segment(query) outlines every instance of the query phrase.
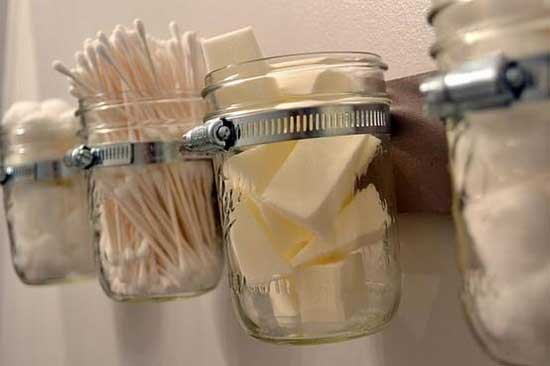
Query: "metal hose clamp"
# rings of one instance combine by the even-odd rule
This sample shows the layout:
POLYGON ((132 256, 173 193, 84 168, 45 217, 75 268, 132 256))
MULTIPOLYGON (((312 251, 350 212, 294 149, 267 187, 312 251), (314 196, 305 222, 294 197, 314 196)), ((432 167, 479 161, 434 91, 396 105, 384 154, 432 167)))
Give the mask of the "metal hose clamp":
POLYGON ((304 108, 273 110, 209 120, 202 125, 191 130, 184 135, 182 143, 183 148, 189 151, 208 152, 217 152, 250 146, 292 140, 359 134, 389 134, 391 129, 390 120, 389 105, 385 103, 364 103, 360 104, 346 104, 326 105, 304 108))
POLYGON ((506 107, 516 103, 550 98, 550 54, 544 54, 520 59, 512 59, 499 55, 466 63, 459 67, 446 73, 442 73, 426 79, 419 88, 425 99, 425 108, 428 114, 435 115, 444 118, 450 117, 461 118, 465 112, 506 107))
POLYGON ((78 170, 65 164, 64 160, 49 160, 25 164, 11 165, 0 167, 0 184, 4 185, 9 182, 26 180, 27 181, 50 181, 68 178, 78 173, 78 170))
POLYGON ((167 163, 182 160, 198 160, 209 159, 209 157, 202 154, 181 153, 181 141, 158 141, 156 142, 128 142, 91 146, 81 145, 67 152, 64 161, 67 166, 83 169, 89 169, 99 167, 109 167, 122 166, 143 165, 163 163, 167 163))

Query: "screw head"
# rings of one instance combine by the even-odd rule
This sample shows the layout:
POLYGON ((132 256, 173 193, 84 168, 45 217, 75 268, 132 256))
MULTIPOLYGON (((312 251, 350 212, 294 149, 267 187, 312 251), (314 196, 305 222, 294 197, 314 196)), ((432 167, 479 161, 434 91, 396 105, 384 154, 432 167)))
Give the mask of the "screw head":
POLYGON ((70 153, 67 157, 66 161, 67 165, 85 169, 91 167, 93 162, 94 158, 93 154, 90 148, 84 145, 81 145, 70 152, 70 153))
POLYGON ((223 141, 225 141, 229 138, 231 134, 231 130, 226 126, 222 126, 217 130, 216 134, 219 139, 223 141))
POLYGON ((522 68, 517 65, 512 65, 505 71, 505 75, 506 83, 516 92, 520 92, 526 85, 528 80, 527 76, 522 68))

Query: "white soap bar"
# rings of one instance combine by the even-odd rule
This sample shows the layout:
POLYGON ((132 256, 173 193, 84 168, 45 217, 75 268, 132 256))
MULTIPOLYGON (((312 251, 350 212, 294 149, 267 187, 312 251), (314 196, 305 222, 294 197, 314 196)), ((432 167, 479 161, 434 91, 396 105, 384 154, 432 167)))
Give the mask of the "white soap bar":
POLYGON ((292 269, 287 261, 280 256, 275 249, 265 226, 261 221, 261 214, 251 198, 243 195, 241 203, 237 206, 233 216, 234 222, 230 230, 230 236, 232 253, 238 267, 249 285, 264 284, 269 282, 276 276, 283 276, 291 273, 292 269))
POLYGON ((364 283, 364 268, 361 253, 356 253, 343 260, 324 264, 318 264, 306 267, 297 273, 297 290, 301 320, 307 327, 307 323, 343 322, 348 320, 355 314, 365 309, 368 301, 368 295, 364 283))
POLYGON ((380 140, 373 136, 356 135, 352 136, 300 140, 289 156, 270 182, 262 196, 262 201, 282 214, 324 237, 330 233, 333 221, 345 202, 352 194, 356 177, 366 169, 376 153, 380 140))
POLYGON ((207 68, 209 72, 231 64, 235 64, 250 60, 257 59, 262 57, 262 53, 254 34, 252 27, 249 26, 235 31, 230 32, 207 39, 203 40, 202 45, 206 62, 207 68))
MULTIPOLYGON (((226 108, 237 105, 241 106, 245 104, 256 105, 263 103, 271 103, 279 97, 279 91, 275 79, 269 75, 270 65, 264 61, 258 61, 239 68, 239 77, 242 82, 226 84, 211 94, 211 103, 217 108, 226 108)), ((263 57, 251 27, 248 27, 207 39, 203 41, 203 49, 208 71, 212 71, 228 65, 259 59, 263 57)))
POLYGON ((332 230, 331 236, 325 239, 317 238, 303 248, 291 261, 292 266, 299 266, 324 256, 330 255, 336 252, 349 252, 359 247, 373 243, 376 243, 384 237, 385 227, 391 220, 383 206, 379 195, 374 185, 370 184, 367 188, 357 193, 352 200, 339 214, 332 226, 332 230))
POLYGON ((274 245, 279 254, 289 261, 305 246, 313 239, 313 234, 308 230, 287 219, 276 211, 265 205, 261 204, 259 205, 263 220, 269 232, 274 245))
POLYGON ((297 142, 291 141, 286 142, 262 145, 247 150, 231 157, 224 163, 223 170, 224 176, 230 180, 232 185, 242 191, 256 195, 261 195, 272 178, 287 158, 297 142))

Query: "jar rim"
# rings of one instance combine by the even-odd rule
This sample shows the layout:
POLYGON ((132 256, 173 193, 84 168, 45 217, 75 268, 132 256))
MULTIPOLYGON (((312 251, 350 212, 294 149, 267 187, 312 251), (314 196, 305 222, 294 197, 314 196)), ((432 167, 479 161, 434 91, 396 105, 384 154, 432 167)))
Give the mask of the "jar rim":
POLYGON ((320 59, 336 59, 340 64, 353 63, 363 63, 365 67, 377 68, 384 71, 388 70, 388 65, 382 61, 382 57, 377 54, 363 51, 316 51, 310 52, 287 54, 265 57, 228 65, 222 67, 209 72, 205 77, 205 86, 201 93, 203 98, 213 91, 219 89, 220 85, 226 80, 234 80, 238 78, 239 72, 246 68, 254 68, 255 65, 262 65, 269 64, 269 73, 288 71, 295 69, 298 67, 320 65, 318 66, 327 65, 320 59))
POLYGON ((314 51, 312 52, 306 52, 287 54, 263 57, 223 66, 207 73, 206 78, 208 78, 222 71, 237 68, 246 65, 262 62, 277 61, 281 61, 281 62, 295 58, 304 58, 304 60, 315 57, 340 55, 341 56, 362 56, 371 57, 373 66, 379 66, 385 70, 389 67, 382 60, 381 56, 375 53, 363 51, 314 51))

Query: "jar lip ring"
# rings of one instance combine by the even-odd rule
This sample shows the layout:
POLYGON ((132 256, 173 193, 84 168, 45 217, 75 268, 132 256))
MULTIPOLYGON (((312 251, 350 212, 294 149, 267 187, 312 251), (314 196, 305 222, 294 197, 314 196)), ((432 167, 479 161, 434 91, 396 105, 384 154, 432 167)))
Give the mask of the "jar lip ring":
POLYGON ((100 93, 92 95, 86 95, 79 99, 79 107, 75 113, 79 115, 98 108, 114 107, 126 104, 138 103, 142 102, 167 101, 179 100, 182 101, 195 102, 202 101, 202 99, 199 91, 194 90, 176 89, 164 91, 159 91, 154 94, 147 93, 143 93, 137 90, 124 90, 116 95, 110 95, 106 93, 100 93), (126 100, 125 96, 130 98, 126 100))
POLYGON ((211 78, 214 74, 218 74, 222 71, 229 70, 248 65, 261 62, 276 61, 284 61, 287 59, 303 57, 304 59, 325 56, 364 56, 372 58, 369 62, 371 62, 373 66, 377 66, 384 70, 388 69, 387 64, 383 62, 381 56, 375 53, 362 51, 315 51, 311 52, 307 52, 287 54, 278 55, 259 58, 237 63, 226 65, 211 71, 206 74, 206 79, 211 78))

